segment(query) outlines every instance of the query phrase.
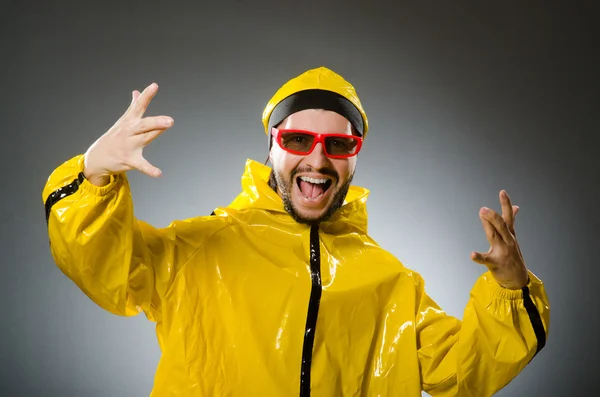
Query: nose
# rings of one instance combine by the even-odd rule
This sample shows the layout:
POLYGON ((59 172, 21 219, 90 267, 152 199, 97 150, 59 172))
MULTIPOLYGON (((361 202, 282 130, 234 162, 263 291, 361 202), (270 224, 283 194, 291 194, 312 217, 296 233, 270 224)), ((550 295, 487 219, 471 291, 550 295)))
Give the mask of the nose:
POLYGON ((314 149, 310 154, 306 156, 306 163, 314 169, 317 170, 324 168, 330 165, 329 160, 324 150, 322 143, 318 142, 314 149))

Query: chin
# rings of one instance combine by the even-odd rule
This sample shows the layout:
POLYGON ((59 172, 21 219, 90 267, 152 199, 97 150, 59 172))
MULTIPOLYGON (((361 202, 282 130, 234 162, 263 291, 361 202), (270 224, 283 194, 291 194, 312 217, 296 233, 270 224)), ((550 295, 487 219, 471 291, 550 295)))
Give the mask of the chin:
POLYGON ((322 195, 317 198, 313 199, 305 197, 296 185, 292 190, 291 199, 293 207, 298 216, 303 219, 313 221, 317 221, 325 215, 331 205, 332 198, 335 193, 332 188, 327 189, 322 195))
POLYGON ((331 183, 326 183, 324 192, 313 198, 302 193, 298 179, 297 177, 290 182, 285 181, 273 172, 270 178, 269 183, 276 191, 280 192, 285 209, 296 222, 310 225, 314 225, 323 222, 328 221, 343 204, 351 182, 352 176, 340 185, 338 180, 331 180, 331 183))
POLYGON ((307 210, 302 208, 295 205, 296 212, 299 218, 303 221, 307 223, 311 223, 320 222, 326 213, 327 207, 319 211, 311 210, 307 210))

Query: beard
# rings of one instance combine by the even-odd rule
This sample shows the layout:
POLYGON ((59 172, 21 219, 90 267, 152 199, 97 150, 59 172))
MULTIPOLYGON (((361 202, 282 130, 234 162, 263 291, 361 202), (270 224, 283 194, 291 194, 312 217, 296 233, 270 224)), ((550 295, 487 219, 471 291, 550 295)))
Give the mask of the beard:
POLYGON ((303 216, 294 205, 291 198, 292 184, 294 183, 295 175, 300 172, 311 171, 308 169, 297 169, 292 171, 289 182, 285 180, 282 174, 273 168, 271 171, 268 182, 270 187, 276 192, 281 191, 284 208, 288 213, 296 222, 310 225, 314 225, 329 220, 334 214, 343 204, 349 190, 354 174, 351 174, 349 178, 342 185, 338 186, 339 181, 339 177, 336 171, 332 169, 323 169, 317 170, 323 174, 335 177, 336 182, 336 186, 330 186, 329 189, 338 189, 334 193, 332 202, 320 217, 314 218, 308 218, 303 216))

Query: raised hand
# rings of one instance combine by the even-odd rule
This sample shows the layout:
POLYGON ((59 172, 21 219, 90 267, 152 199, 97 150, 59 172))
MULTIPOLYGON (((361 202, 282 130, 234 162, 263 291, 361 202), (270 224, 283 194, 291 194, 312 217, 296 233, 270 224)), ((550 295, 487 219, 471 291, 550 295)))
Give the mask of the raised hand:
POLYGON ((487 253, 471 252, 471 259, 477 263, 486 265, 496 280, 502 287, 512 289, 520 289, 527 285, 529 280, 528 272, 517 241, 514 227, 514 223, 519 207, 511 205, 511 201, 506 191, 502 190, 499 195, 502 211, 502 216, 489 208, 483 207, 479 214, 487 239, 490 244, 490 248, 487 253))
POLYGON ((84 174, 91 183, 100 186, 106 185, 110 180, 110 175, 121 173, 134 169, 153 177, 158 177, 162 174, 161 170, 149 163, 143 156, 143 148, 151 142, 163 132, 174 124, 173 118, 167 116, 143 117, 152 99, 158 91, 157 83, 147 86, 141 94, 136 90, 132 92, 132 101, 129 107, 119 120, 86 151, 84 158, 84 174))

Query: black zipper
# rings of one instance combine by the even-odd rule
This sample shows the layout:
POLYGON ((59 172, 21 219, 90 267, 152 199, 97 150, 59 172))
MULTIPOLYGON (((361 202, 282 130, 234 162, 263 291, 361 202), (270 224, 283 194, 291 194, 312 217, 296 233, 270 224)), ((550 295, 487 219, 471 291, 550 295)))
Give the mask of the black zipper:
POLYGON ((300 385, 300 397, 309 397, 311 390, 311 367, 316 327, 322 291, 320 264, 320 250, 319 229, 319 225, 312 225, 310 235, 310 264, 312 285, 308 308, 303 347, 301 368, 300 385))

